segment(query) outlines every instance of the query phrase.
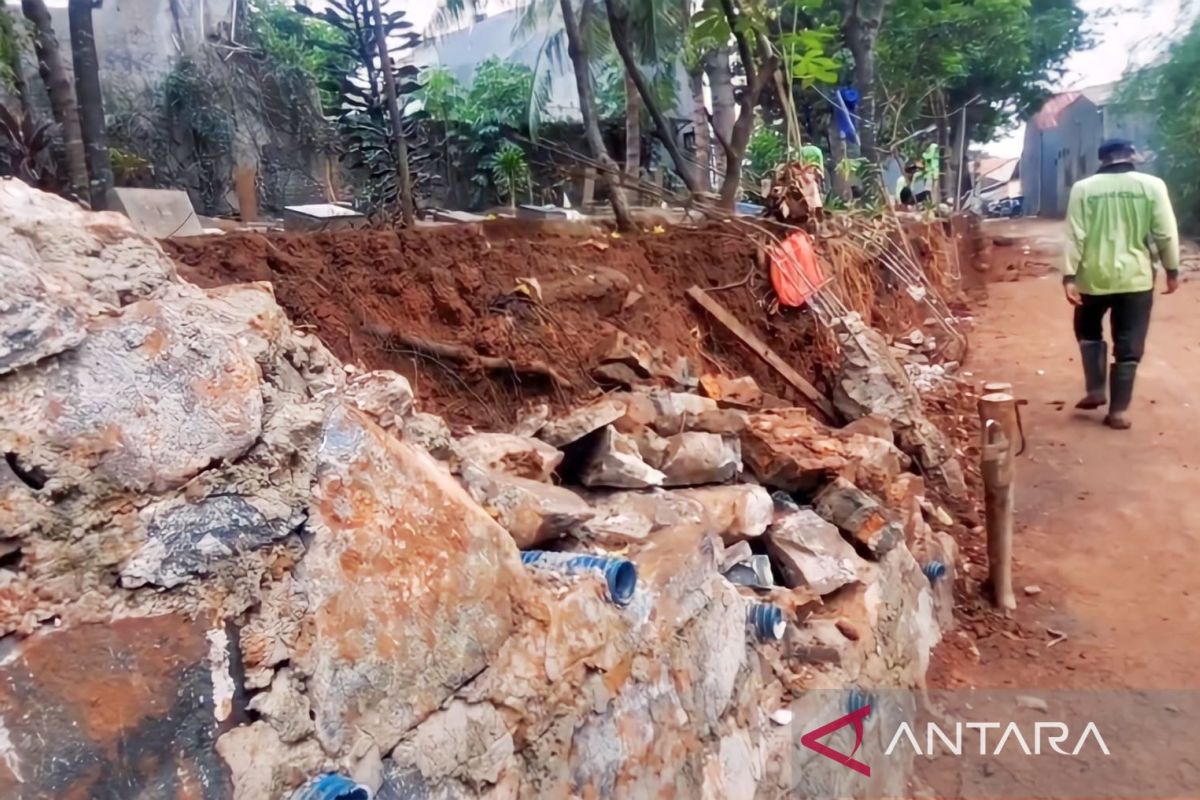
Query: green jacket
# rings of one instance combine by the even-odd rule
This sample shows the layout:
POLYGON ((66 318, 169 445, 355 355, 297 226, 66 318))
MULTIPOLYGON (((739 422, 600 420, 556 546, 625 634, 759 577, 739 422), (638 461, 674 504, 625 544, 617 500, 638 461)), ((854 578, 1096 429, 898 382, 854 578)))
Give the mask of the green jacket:
POLYGON ((1067 216, 1066 279, 1075 281, 1080 293, 1095 295, 1150 291, 1155 286, 1150 242, 1155 245, 1164 268, 1170 273, 1179 270, 1180 248, 1176 222, 1166 186, 1160 178, 1134 171, 1131 165, 1116 164, 1104 168, 1097 174, 1075 183, 1071 189, 1067 216))

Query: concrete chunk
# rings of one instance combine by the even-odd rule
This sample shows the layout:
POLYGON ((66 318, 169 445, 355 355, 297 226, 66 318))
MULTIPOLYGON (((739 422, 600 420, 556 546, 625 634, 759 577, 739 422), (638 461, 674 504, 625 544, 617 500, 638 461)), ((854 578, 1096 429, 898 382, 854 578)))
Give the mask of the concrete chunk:
POLYGON ((666 477, 664 484, 670 486, 683 486, 725 482, 733 479, 739 475, 742 467, 741 447, 739 440, 714 434, 699 432, 685 432, 668 437, 660 468, 666 477))
POLYGON ((502 526, 508 531, 519 548, 528 549, 564 534, 592 518, 593 512, 586 502, 568 489, 506 473, 490 471, 471 463, 462 467, 462 482, 474 499, 502 526))
POLYGON ((845 534, 865 547, 876 559, 885 555, 903 540, 904 533, 903 526, 892 513, 880 505, 875 499, 846 480, 840 477, 822 490, 815 498, 816 512, 823 518, 834 524, 845 534))
POLYGON ((580 482, 585 486, 635 489, 662 486, 667 476, 642 461, 636 440, 619 432, 609 425, 602 432, 580 475, 580 482))
POLYGON ((563 454, 555 448, 538 439, 502 433, 477 433, 458 439, 455 443, 455 448, 460 459, 465 462, 469 461, 494 472, 502 472, 513 476, 549 483, 552 479, 553 473, 563 459, 563 454))
POLYGON ((606 398, 589 405, 575 409, 564 416, 547 422, 538 432, 537 436, 554 447, 564 447, 620 419, 626 412, 626 403, 619 399, 606 398))
POLYGON ((773 517, 774 505, 769 493, 763 487, 750 484, 735 484, 724 486, 713 486, 676 490, 675 494, 700 503, 706 513, 710 531, 720 536, 727 542, 731 543, 743 538, 754 538, 762 535, 773 517))
POLYGON ((779 567, 784 584, 790 588, 808 587, 818 594, 824 595, 858 579, 860 559, 851 545, 844 540, 836 527, 823 519, 809 508, 784 514, 770 526, 765 536, 768 551, 779 567))

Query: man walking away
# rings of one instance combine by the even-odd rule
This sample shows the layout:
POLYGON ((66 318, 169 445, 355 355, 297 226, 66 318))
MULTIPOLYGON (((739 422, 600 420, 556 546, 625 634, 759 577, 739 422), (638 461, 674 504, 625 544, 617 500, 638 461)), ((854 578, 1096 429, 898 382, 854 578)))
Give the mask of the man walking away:
POLYGON ((1087 394, 1075 407, 1090 410, 1109 404, 1105 423, 1113 429, 1128 429, 1131 425, 1125 415, 1131 401, 1137 368, 1143 352, 1150 319, 1155 279, 1151 243, 1156 247, 1167 276, 1165 295, 1178 290, 1180 250, 1176 221, 1165 184, 1158 178, 1135 171, 1135 149, 1129 141, 1111 140, 1102 144, 1098 152, 1102 165, 1097 174, 1073 184, 1069 198, 1064 288, 1067 299, 1074 307, 1074 331, 1080 347, 1087 394), (1103 317, 1109 311, 1113 345, 1112 374, 1106 378, 1107 348, 1103 334, 1103 317))

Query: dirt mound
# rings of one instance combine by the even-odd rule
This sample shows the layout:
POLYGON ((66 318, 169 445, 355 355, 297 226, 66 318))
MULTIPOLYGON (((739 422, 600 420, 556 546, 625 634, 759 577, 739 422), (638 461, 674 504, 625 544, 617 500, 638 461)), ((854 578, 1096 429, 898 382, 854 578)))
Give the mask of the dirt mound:
POLYGON ((756 268, 756 245, 743 232, 722 226, 618 238, 540 234, 535 237, 513 237, 511 227, 467 226, 416 232, 358 231, 310 235, 242 233, 167 242, 185 277, 205 287, 256 280, 272 281, 279 301, 297 325, 311 326, 340 358, 368 369, 388 368, 410 378, 423 404, 459 423, 510 425, 525 405, 539 401, 562 407, 599 388, 590 375, 597 361, 592 351, 613 327, 664 349, 671 356, 687 356, 701 372, 719 371, 724 363, 734 375, 749 370, 766 390, 791 399, 791 390, 768 367, 749 357, 740 342, 701 315, 684 293, 692 285, 711 288, 737 284, 714 295, 804 373, 821 376, 813 322, 804 310, 768 316, 761 301, 769 291, 764 272, 756 268), (413 346, 412 338, 464 347, 481 356, 510 359, 516 367, 541 361, 568 379, 563 387, 516 370, 510 375, 485 374, 476 364, 461 364, 413 346), (527 302, 527 297, 541 293, 542 303, 527 302))

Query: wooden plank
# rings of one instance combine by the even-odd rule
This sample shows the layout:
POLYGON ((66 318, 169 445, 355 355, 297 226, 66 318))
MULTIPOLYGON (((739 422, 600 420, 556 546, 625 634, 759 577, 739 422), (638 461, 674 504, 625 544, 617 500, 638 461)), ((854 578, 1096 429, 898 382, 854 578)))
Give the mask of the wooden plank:
POLYGON ((1015 461, 1014 448, 1018 434, 1016 402, 1010 393, 990 393, 979 398, 979 413, 982 426, 982 439, 981 469, 984 486, 989 573, 994 603, 1009 612, 1016 608, 1016 599, 1012 584, 1012 554, 1014 507, 1015 461))
POLYGON ((776 371, 790 384, 831 420, 836 419, 836 413, 830 401, 765 343, 760 339, 723 306, 704 291, 695 285, 687 290, 687 294, 748 347, 753 352, 776 371))

